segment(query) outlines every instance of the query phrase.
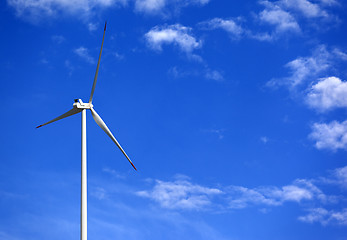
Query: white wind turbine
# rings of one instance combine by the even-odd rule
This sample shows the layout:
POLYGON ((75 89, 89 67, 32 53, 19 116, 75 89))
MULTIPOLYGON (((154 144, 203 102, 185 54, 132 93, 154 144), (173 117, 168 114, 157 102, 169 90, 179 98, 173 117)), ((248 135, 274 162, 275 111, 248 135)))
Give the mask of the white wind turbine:
POLYGON ((105 23, 103 37, 98 61, 95 75, 91 93, 88 103, 83 103, 81 99, 76 99, 72 109, 60 116, 37 127, 38 128, 59 120, 81 112, 82 112, 81 137, 81 198, 80 235, 80 240, 87 240, 87 190, 86 153, 86 110, 89 109, 95 121, 105 132, 119 148, 136 171, 137 170, 132 162, 104 122, 101 118, 93 108, 92 100, 97 80, 100 62, 103 46, 106 28, 106 21, 105 23))

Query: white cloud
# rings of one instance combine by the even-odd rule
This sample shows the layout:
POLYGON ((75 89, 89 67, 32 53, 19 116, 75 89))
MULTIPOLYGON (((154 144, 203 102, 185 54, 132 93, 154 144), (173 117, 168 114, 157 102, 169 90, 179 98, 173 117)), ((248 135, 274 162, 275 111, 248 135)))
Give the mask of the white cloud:
POLYGON ((308 214, 304 216, 300 216, 298 219, 301 221, 309 223, 319 222, 323 225, 331 224, 346 225, 347 225, 347 209, 345 208, 340 211, 335 211, 333 210, 329 211, 323 208, 315 208, 309 210, 309 214, 308 214))
POLYGON ((331 66, 328 60, 329 54, 324 46, 319 46, 314 52, 312 56, 308 57, 300 57, 284 65, 291 70, 292 76, 286 79, 289 84, 293 87, 303 83, 305 81, 311 76, 315 76, 322 72, 326 70, 331 66))
POLYGON ((302 16, 307 17, 305 18, 323 17, 327 17, 328 15, 319 5, 311 2, 307 0, 282 0, 278 2, 280 3, 279 4, 286 8, 295 10, 302 14, 302 16))
POLYGON ((217 70, 213 70, 207 69, 205 76, 206 79, 208 79, 216 81, 223 81, 224 79, 223 75, 218 71, 217 70))
POLYGON ((162 27, 158 26, 152 28, 148 33, 144 34, 148 44, 152 49, 161 51, 164 44, 172 44, 178 46, 183 52, 190 53, 195 49, 199 48, 202 44, 201 41, 197 41, 196 38, 191 35, 191 28, 186 27, 179 24, 167 26, 162 27))
MULTIPOLYGON (((230 186, 228 189, 229 196, 229 200, 228 207, 236 209, 245 208, 249 206, 250 205, 258 205, 260 204, 272 206, 276 206, 281 205, 281 202, 273 198, 269 198, 259 190, 255 189, 250 189, 245 187, 239 186, 230 186)), ((270 191, 269 189, 266 190, 270 191)))
POLYGON ((331 172, 331 176, 327 177, 322 177, 317 181, 327 184, 331 184, 336 185, 340 187, 344 190, 346 190, 347 188, 347 166, 344 166, 344 167, 333 169, 335 170, 329 171, 331 172))
POLYGON ((309 214, 305 216, 300 216, 298 219, 301 221, 310 223, 317 222, 321 222, 321 223, 325 222, 325 219, 328 214, 328 211, 326 209, 322 208, 314 208, 316 209, 311 209, 309 214))
POLYGON ((347 150, 347 121, 341 122, 333 121, 327 124, 325 123, 317 123, 313 124, 312 129, 313 129, 311 135, 310 133, 310 138, 316 141, 315 145, 317 149, 329 149, 335 151, 339 149, 342 149, 347 150))
POLYGON ((166 4, 166 0, 136 0, 135 4, 135 8, 136 10, 141 12, 152 13, 157 12, 161 10, 165 7, 166 4))
POLYGON ((333 49, 333 54, 334 54, 336 58, 346 61, 347 61, 347 54, 339 49, 338 48, 334 48, 336 49, 333 49))
POLYGON ((129 2, 135 2, 135 11, 150 14, 156 14, 167 15, 166 12, 172 11, 177 12, 180 8, 194 5, 197 6, 202 6, 207 4, 210 0, 7 0, 8 5, 14 9, 17 16, 23 18, 32 22, 36 22, 47 17, 57 17, 63 14, 71 15, 85 20, 91 16, 95 15, 98 10, 102 10, 107 8, 123 6, 127 6, 129 2))
POLYGON ((250 205, 260 205, 277 206, 281 205, 285 202, 291 201, 299 203, 304 200, 318 200, 322 202, 326 202, 328 198, 321 190, 308 180, 302 179, 297 179, 293 184, 284 186, 280 188, 272 186, 266 187, 262 187, 251 189, 239 186, 234 186, 230 187, 228 192, 230 199, 229 206, 232 208, 244 208, 250 205))
POLYGON ((326 18, 330 16, 324 8, 328 6, 336 5, 337 2, 334 0, 321 0, 320 3, 316 1, 315 2, 307 0, 281 0, 273 2, 268 2, 270 1, 265 0, 260 2, 268 8, 270 7, 274 8, 275 7, 279 9, 283 10, 287 12, 292 12, 292 14, 295 14, 299 16, 297 17, 308 18, 316 18, 321 17, 326 18))
POLYGON ((289 12, 285 11, 278 7, 274 6, 274 7, 266 9, 259 13, 259 20, 265 23, 267 23, 275 26, 277 34, 290 31, 291 32, 300 32, 301 30, 296 20, 295 19, 289 12))
MULTIPOLYGON (((224 77, 222 72, 215 70, 210 69, 207 64, 204 64, 203 68, 200 67, 196 68, 180 68, 176 66, 173 67, 168 70, 168 73, 171 77, 176 78, 192 78, 190 77, 199 78, 206 78, 204 79, 220 82, 224 81, 224 77)), ((189 54, 187 58, 192 59, 201 63, 203 63, 203 61, 201 57, 197 55, 189 54)))
POLYGON ((76 54, 80 57, 84 59, 86 61, 91 64, 94 64, 95 62, 94 58, 90 56, 88 49, 82 46, 74 50, 75 54, 76 54))
POLYGON ((88 25, 88 30, 91 31, 95 31, 97 28, 97 24, 95 23, 88 23, 87 27, 88 25))
POLYGON ((193 184, 187 179, 182 179, 171 182, 166 182, 157 180, 152 190, 141 191, 137 192, 138 196, 149 198, 159 203, 163 208, 174 209, 192 209, 199 210, 208 208, 212 209, 221 208, 241 209, 251 206, 257 206, 261 205, 272 206, 279 206, 286 202, 295 202, 299 203, 303 201, 318 201, 324 203, 331 199, 324 194, 321 190, 310 181, 303 179, 294 180, 293 184, 284 186, 280 188, 272 186, 253 188, 254 189, 241 186, 229 186, 222 189, 205 187, 200 185, 193 184))
POLYGON ((135 3, 135 10, 139 12, 142 12, 148 14, 163 14, 165 10, 170 7, 173 8, 180 9, 178 8, 185 7, 191 5, 203 5, 207 4, 210 0, 136 0, 135 3))
MULTIPOLYGON (((287 202, 292 202, 296 203, 300 206, 327 205, 331 207, 338 203, 341 198, 333 195, 326 195, 316 184, 332 184, 347 186, 347 166, 332 171, 333 175, 328 178, 306 179, 297 179, 290 184, 281 187, 271 186, 267 186, 252 188, 233 185, 224 187, 220 185, 218 188, 208 187, 192 183, 189 177, 185 176, 178 176, 175 181, 162 181, 158 180, 149 182, 155 185, 148 190, 140 191, 136 192, 136 195, 154 200, 163 208, 174 210, 195 210, 199 211, 204 210, 227 211, 231 209, 242 209, 252 207, 257 207, 261 212, 267 211, 271 207, 283 206, 287 202)), ((299 221, 310 223, 319 222, 325 225, 330 224, 338 224, 347 225, 347 207, 341 211, 336 210, 327 210, 322 207, 310 209, 308 215, 298 217, 299 221)))
POLYGON ((200 23, 199 25, 200 25, 208 29, 222 29, 229 33, 232 37, 239 38, 244 32, 243 28, 235 21, 231 19, 227 19, 215 18, 214 19, 200 23))
POLYGON ((340 185, 345 188, 347 188, 347 166, 344 167, 335 169, 334 171, 334 175, 339 185, 340 185))
POLYGON ((106 199, 107 197, 106 191, 105 189, 100 187, 95 187, 97 188, 93 188, 90 192, 91 195, 96 198, 100 200, 106 199))
POLYGON ((154 200, 159 203, 162 207, 172 209, 200 209, 209 206, 211 202, 210 198, 216 195, 224 193, 220 189, 204 187, 199 185, 195 185, 185 180, 179 180, 172 182, 166 182, 157 180, 153 190, 149 191, 141 191, 137 192, 137 195, 144 197, 150 198, 154 200))
POLYGON ((260 138, 260 141, 264 143, 265 144, 270 140, 265 136, 264 136, 260 138))
POLYGON ((312 55, 308 57, 300 57, 287 63, 285 67, 290 69, 291 75, 288 77, 277 79, 273 79, 266 84, 269 86, 286 85, 291 88, 294 88, 301 85, 305 82, 311 80, 327 70, 332 66, 332 54, 328 52, 325 46, 321 45, 315 49, 312 55))
POLYGON ((272 195, 273 194, 276 198, 277 197, 283 201, 291 201, 300 202, 301 200, 308 199, 308 200, 313 198, 313 194, 311 190, 310 192, 310 189, 307 189, 293 185, 290 185, 282 187, 282 189, 273 191, 272 195))
POLYGON ((102 171, 110 174, 114 177, 117 178, 121 179, 125 179, 125 176, 113 169, 107 168, 108 167, 104 168, 103 167, 102 171))
POLYGON ((53 17, 57 16, 62 13, 64 14, 75 15, 79 17, 86 17, 90 15, 96 9, 100 8, 104 8, 114 6, 121 4, 122 5, 126 4, 128 0, 7 0, 8 5, 14 8, 18 17, 22 17, 31 21, 37 21, 43 18, 48 17, 53 17))
POLYGON ((113 56, 117 59, 120 60, 122 60, 126 57, 124 55, 117 52, 113 52, 113 56))
POLYGON ((347 82, 343 81, 336 77, 329 77, 327 78, 323 78, 319 80, 319 82, 313 85, 307 95, 307 104, 311 107, 316 109, 321 112, 327 111, 335 108, 342 107, 347 107, 347 82))
POLYGON ((276 35, 265 32, 261 33, 253 33, 249 31, 248 34, 251 38, 261 41, 270 41, 274 40, 277 36, 276 35))
POLYGON ((338 1, 336 0, 320 0, 320 2, 324 5, 329 5, 327 6, 335 5, 339 5, 338 1))
POLYGON ((275 30, 270 33, 250 33, 250 37, 263 41, 271 41, 283 36, 284 33, 298 34, 302 32, 302 28, 308 27, 312 27, 312 23, 317 24, 317 17, 320 23, 328 22, 325 20, 334 20, 338 19, 329 13, 326 8, 330 6, 335 5, 333 0, 322 0, 320 3, 316 1, 315 2, 307 0, 285 0, 273 1, 263 0, 259 2, 266 8, 256 15, 258 20, 262 23, 266 23, 274 26, 275 30))

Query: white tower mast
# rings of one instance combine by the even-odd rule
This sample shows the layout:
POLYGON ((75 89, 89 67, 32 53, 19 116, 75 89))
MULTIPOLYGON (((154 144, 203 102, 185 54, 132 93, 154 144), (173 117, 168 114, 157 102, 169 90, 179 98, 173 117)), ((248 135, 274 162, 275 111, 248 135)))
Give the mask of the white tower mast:
POLYGON ((81 131, 81 200, 80 233, 80 240, 87 240, 87 157, 86 134, 86 109, 90 110, 95 121, 105 132, 117 146, 120 149, 134 169, 137 170, 130 159, 125 152, 104 122, 94 109, 92 102, 96 84, 97 80, 104 40, 106 28, 106 21, 105 24, 101 47, 97 66, 93 84, 91 93, 90 98, 88 103, 83 103, 81 99, 75 99, 75 103, 73 104, 73 108, 64 114, 56 118, 37 127, 38 128, 51 123, 75 114, 82 112, 81 131))

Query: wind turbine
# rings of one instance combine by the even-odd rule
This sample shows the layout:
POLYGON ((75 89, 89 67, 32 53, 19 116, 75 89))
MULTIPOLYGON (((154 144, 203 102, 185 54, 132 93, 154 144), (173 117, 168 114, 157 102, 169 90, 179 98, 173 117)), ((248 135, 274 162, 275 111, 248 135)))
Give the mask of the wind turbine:
POLYGON ((104 122, 94 109, 92 102, 98 75, 105 34, 106 28, 106 21, 105 24, 101 47, 95 75, 90 97, 88 103, 84 103, 81 99, 75 99, 72 109, 60 116, 35 128, 38 128, 70 116, 82 112, 81 133, 81 196, 81 200, 80 233, 80 240, 87 240, 87 174, 86 167, 87 169, 86 160, 87 156, 86 147, 86 110, 90 110, 93 117, 95 121, 99 126, 112 140, 122 152, 125 156, 134 169, 137 170, 132 162, 104 122))

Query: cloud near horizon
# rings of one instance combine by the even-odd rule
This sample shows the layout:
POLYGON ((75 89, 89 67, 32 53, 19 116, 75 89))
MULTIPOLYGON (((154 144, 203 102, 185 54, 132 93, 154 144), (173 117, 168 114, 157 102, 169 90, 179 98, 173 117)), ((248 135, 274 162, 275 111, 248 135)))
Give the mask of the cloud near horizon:
MULTIPOLYGON (((140 197, 147 198, 160 205, 162 208, 174 211, 179 210, 209 211, 216 212, 256 207, 260 209, 283 206, 286 202, 293 202, 303 207, 303 210, 310 212, 307 215, 298 217, 300 221, 309 223, 318 222, 323 223, 323 218, 326 224, 337 224, 346 225, 347 223, 343 217, 339 218, 339 211, 329 211, 323 212, 314 210, 306 206, 321 206, 315 209, 323 209, 325 205, 332 206, 339 202, 339 197, 325 194, 317 185, 333 184, 338 187, 340 186, 345 190, 347 175, 347 166, 344 167, 336 169, 332 171, 332 175, 326 178, 308 179, 296 179, 291 184, 280 187, 274 186, 262 186, 254 188, 248 188, 243 186, 229 185, 231 186, 208 187, 192 183, 188 177, 169 181, 155 180, 153 186, 146 190, 137 191, 135 194, 140 197), (318 213, 323 216, 318 218, 318 213)), ((341 212, 342 216, 344 216, 344 212, 341 212)))
POLYGON ((209 188, 194 184, 186 180, 178 180, 171 182, 167 182, 156 180, 155 186, 152 190, 148 191, 141 191, 137 192, 138 196, 144 197, 152 199, 160 204, 162 208, 175 209, 183 209, 187 210, 192 209, 202 209, 203 207, 207 207, 212 204, 211 199, 209 199, 215 195, 222 194, 223 192, 216 188, 209 188))

